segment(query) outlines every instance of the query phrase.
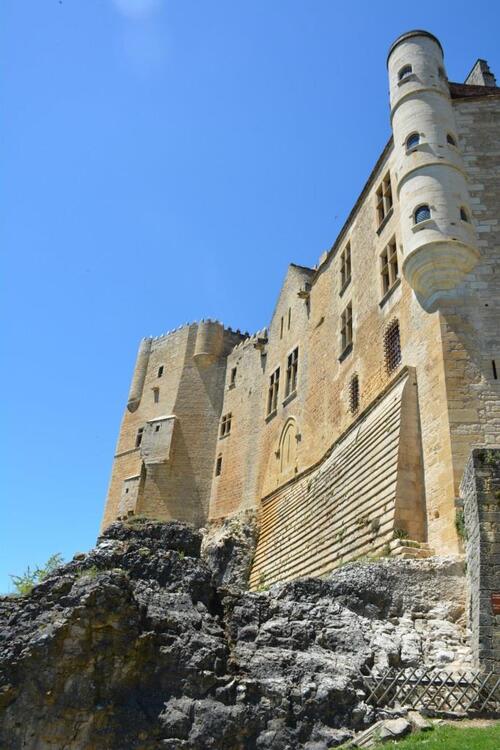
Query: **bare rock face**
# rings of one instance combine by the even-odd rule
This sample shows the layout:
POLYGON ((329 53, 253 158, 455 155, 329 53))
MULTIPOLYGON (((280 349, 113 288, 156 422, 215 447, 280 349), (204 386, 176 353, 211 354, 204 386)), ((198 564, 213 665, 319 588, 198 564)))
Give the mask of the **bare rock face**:
POLYGON ((258 537, 258 526, 255 511, 243 511, 237 515, 215 523, 211 524, 204 536, 202 546, 202 556, 212 572, 216 585, 228 587, 234 586, 246 589, 258 537))
MULTIPOLYGON (((131 525, 113 524, 99 540, 95 549, 60 568, 25 598, 5 597, 0 598, 0 747, 10 750, 153 750, 164 748, 175 750, 326 750, 345 741, 376 718, 365 702, 358 669, 379 661, 400 665, 416 659, 438 664, 441 652, 449 653, 454 664, 469 657, 463 625, 463 574, 452 560, 399 561, 348 566, 326 580, 311 579, 276 585, 266 592, 250 593, 234 586, 246 564, 236 565, 228 580, 209 552, 210 565, 200 557, 201 535, 185 524, 148 522, 131 525), (430 645, 438 633, 439 650, 430 645)), ((233 544, 236 550, 251 548, 240 539, 233 544)))

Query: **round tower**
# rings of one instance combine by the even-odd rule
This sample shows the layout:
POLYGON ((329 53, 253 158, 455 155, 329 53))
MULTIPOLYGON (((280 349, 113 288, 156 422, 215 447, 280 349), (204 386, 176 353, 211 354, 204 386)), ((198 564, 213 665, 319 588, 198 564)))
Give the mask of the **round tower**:
POLYGON ((464 277, 475 265, 479 256, 474 228, 471 222, 471 212, 464 168, 458 144, 457 132, 440 41, 429 32, 417 30, 405 33, 394 42, 389 51, 387 63, 390 87, 391 120, 394 139, 395 168, 394 177, 400 208, 400 220, 404 253, 403 272, 425 310, 432 312, 447 298, 453 298, 454 291, 464 277))

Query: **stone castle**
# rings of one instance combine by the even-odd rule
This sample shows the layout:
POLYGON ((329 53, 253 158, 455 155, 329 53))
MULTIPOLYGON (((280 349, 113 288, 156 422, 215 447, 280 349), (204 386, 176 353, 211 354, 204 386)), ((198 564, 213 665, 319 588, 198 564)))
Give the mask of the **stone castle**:
POLYGON ((115 456, 103 524, 134 515, 188 521, 200 527, 250 510, 258 514, 260 532, 251 575, 252 586, 309 575, 323 575, 349 559, 385 552, 422 556, 460 552, 460 483, 472 448, 500 446, 500 90, 485 60, 478 60, 464 83, 450 83, 445 72, 441 43, 430 33, 418 30, 405 33, 392 44, 387 58, 392 136, 383 150, 336 241, 313 269, 291 263, 268 328, 250 336, 210 320, 186 325, 166 335, 141 341, 115 456))

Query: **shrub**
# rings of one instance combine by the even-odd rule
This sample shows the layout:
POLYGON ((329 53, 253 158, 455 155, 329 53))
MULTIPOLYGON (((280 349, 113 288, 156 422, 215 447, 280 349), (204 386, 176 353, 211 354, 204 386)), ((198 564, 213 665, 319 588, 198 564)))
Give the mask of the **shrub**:
POLYGON ((37 567, 32 571, 29 565, 24 572, 20 576, 12 574, 10 576, 14 586, 16 595, 23 596, 28 595, 32 590, 34 586, 41 582, 46 578, 58 567, 63 564, 63 556, 59 553, 54 553, 47 561, 43 567, 37 567))

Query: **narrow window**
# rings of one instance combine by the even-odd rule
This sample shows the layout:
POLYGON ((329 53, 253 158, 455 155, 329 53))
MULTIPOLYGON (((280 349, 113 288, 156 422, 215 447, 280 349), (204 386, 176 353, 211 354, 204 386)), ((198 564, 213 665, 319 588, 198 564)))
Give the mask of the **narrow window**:
POLYGON ((382 252, 380 258, 380 269, 382 284, 383 295, 385 295, 393 286, 399 277, 399 271, 396 240, 394 237, 382 252))
POLYGON ((412 74, 412 66, 410 65, 404 65, 400 70, 398 74, 398 80, 401 81, 408 77, 408 76, 412 74))
POLYGON ((470 222, 470 220, 466 209, 462 206, 460 209, 460 217, 462 221, 466 222, 470 222))
POLYGON ((267 411, 267 417, 277 411, 279 388, 280 368, 277 368, 270 376, 268 392, 267 411))
POLYGON ((290 330, 291 324, 291 306, 288 310, 288 322, 287 326, 288 330, 290 330))
POLYGON ((401 350, 399 324, 397 320, 393 320, 388 326, 384 335, 384 347, 385 363, 388 374, 389 373, 393 372, 401 362, 402 357, 401 350))
POLYGON ((235 386, 236 382, 237 369, 235 366, 231 371, 230 382, 230 386, 233 387, 235 386))
POLYGON ((356 373, 351 379, 350 383, 349 392, 349 401, 350 411, 354 414, 358 410, 359 406, 359 379, 356 373))
POLYGON ((297 384, 298 360, 298 355, 299 351, 298 348, 295 348, 292 353, 288 355, 287 361, 286 384, 285 393, 285 397, 286 397, 295 392, 297 384))
POLYGON ((341 316, 341 354, 352 344, 353 338, 352 309, 352 303, 349 303, 345 309, 341 316))
POLYGON ((280 339, 284 338, 283 337, 284 325, 284 319, 282 315, 281 319, 280 332, 280 339))
POLYGON ((391 210, 393 206, 393 201, 391 184, 390 173, 388 172, 382 181, 376 192, 376 205, 378 224, 380 226, 391 210))
POLYGON ((215 474, 216 476, 220 476, 221 475, 222 465, 222 455, 219 455, 217 458, 216 463, 216 467, 215 474))
POLYGON ((457 143, 455 138, 452 134, 448 133, 447 136, 447 142, 448 144, 456 147, 457 143))
POLYGON ((431 218, 431 213, 430 209, 428 205, 425 204, 418 207, 414 212, 414 223, 417 224, 431 218))
POLYGON ((154 403, 158 403, 159 402, 160 390, 158 387, 154 387, 156 388, 153 388, 153 397, 154 403))
POLYGON ((409 150, 419 145, 420 141, 420 137, 419 133, 416 133, 416 132, 409 135, 406 141, 406 149, 409 150))
POLYGON ((344 290, 351 281, 351 247, 349 242, 341 254, 341 290, 344 290))
POLYGON ((439 65, 438 70, 438 75, 440 79, 445 80, 446 80, 446 73, 443 67, 439 65))
POLYGON ((135 447, 137 448, 140 447, 142 441, 143 433, 143 429, 145 428, 139 428, 136 435, 135 447))
POLYGON ((495 360, 492 360, 492 365, 493 377, 496 381, 498 378, 497 369, 495 360))
POLYGON ((160 378, 161 378, 164 372, 164 367, 162 364, 158 369, 157 377, 160 378))
POLYGON ((221 421, 220 430, 220 438, 224 437, 230 434, 231 426, 232 414, 228 413, 222 417, 221 421))
POLYGON ((161 428, 161 424, 160 426, 159 424, 155 426, 155 432, 159 432, 161 428))

